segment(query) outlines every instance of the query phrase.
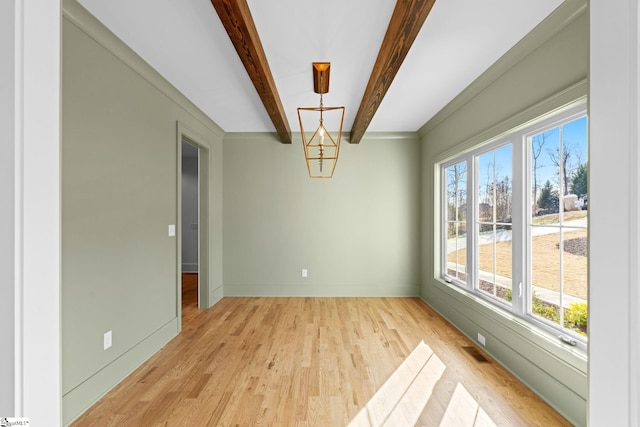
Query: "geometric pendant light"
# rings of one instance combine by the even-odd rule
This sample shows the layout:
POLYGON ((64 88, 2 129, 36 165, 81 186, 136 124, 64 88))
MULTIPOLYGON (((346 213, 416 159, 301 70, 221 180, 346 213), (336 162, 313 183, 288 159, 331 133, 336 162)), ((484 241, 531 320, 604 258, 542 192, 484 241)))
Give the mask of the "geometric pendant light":
POLYGON ((324 107, 323 102, 323 95, 329 91, 330 62, 313 62, 312 66, 314 86, 314 92, 320 95, 320 107, 301 107, 297 109, 305 156, 310 178, 332 178, 338 157, 343 124, 345 107, 324 107), (304 123, 307 123, 307 127, 314 130, 309 132, 305 131, 304 123))

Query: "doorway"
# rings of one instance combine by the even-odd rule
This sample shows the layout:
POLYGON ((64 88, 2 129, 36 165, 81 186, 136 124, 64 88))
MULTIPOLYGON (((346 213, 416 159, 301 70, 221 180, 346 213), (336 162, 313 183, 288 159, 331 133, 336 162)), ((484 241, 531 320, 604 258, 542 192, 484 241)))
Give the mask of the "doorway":
POLYGON ((199 143, 197 137, 178 124, 178 227, 180 231, 177 243, 178 248, 177 307, 177 314, 180 331, 182 327, 183 311, 192 312, 209 306, 209 267, 210 263, 209 250, 209 149, 204 145, 199 143))
POLYGON ((183 139, 181 161, 182 166, 181 177, 181 249, 181 263, 182 311, 198 306, 199 258, 199 178, 199 152, 198 147, 183 139))

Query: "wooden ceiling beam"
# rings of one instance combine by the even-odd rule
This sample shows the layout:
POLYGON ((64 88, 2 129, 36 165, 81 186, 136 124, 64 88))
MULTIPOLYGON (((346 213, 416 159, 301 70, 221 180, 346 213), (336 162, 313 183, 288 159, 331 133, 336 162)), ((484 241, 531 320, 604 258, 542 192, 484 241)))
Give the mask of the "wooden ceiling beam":
POLYGON ((355 144, 359 143, 363 136, 412 45, 436 0, 398 0, 395 7, 364 94, 354 121, 350 135, 350 142, 355 144))
POLYGON ((258 34, 246 0, 210 0, 228 34, 245 68, 267 111, 282 142, 288 144, 292 142, 291 130, 271 72, 258 34))

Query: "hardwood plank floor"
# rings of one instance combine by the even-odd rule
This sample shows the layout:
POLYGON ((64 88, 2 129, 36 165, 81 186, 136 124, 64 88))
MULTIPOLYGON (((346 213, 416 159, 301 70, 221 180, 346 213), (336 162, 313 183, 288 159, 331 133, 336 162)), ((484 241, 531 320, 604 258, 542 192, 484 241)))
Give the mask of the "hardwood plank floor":
POLYGON ((183 309, 183 332, 79 418, 72 426, 230 426, 271 425, 345 426, 350 422, 423 340, 444 365, 444 371, 435 384, 430 398, 417 417, 417 425, 479 425, 487 419, 499 426, 570 426, 568 422, 496 363, 479 363, 461 347, 474 345, 418 298, 225 298, 209 310, 198 310, 196 304, 187 300, 183 309))

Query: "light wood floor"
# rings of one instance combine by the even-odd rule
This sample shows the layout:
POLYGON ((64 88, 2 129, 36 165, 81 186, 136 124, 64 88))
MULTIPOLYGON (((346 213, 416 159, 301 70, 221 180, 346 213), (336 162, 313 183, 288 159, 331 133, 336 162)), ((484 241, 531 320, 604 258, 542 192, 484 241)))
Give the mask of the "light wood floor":
POLYGON ((199 310, 187 290, 184 295, 183 332, 74 422, 74 426, 238 426, 271 425, 343 426, 348 424, 423 340, 445 367, 433 388, 433 393, 417 415, 417 425, 436 426, 454 416, 457 421, 448 425, 462 426, 462 412, 475 411, 466 425, 479 425, 487 419, 499 426, 567 426, 571 425, 496 363, 480 363, 461 347, 474 345, 418 298, 224 298, 210 310, 199 310))

